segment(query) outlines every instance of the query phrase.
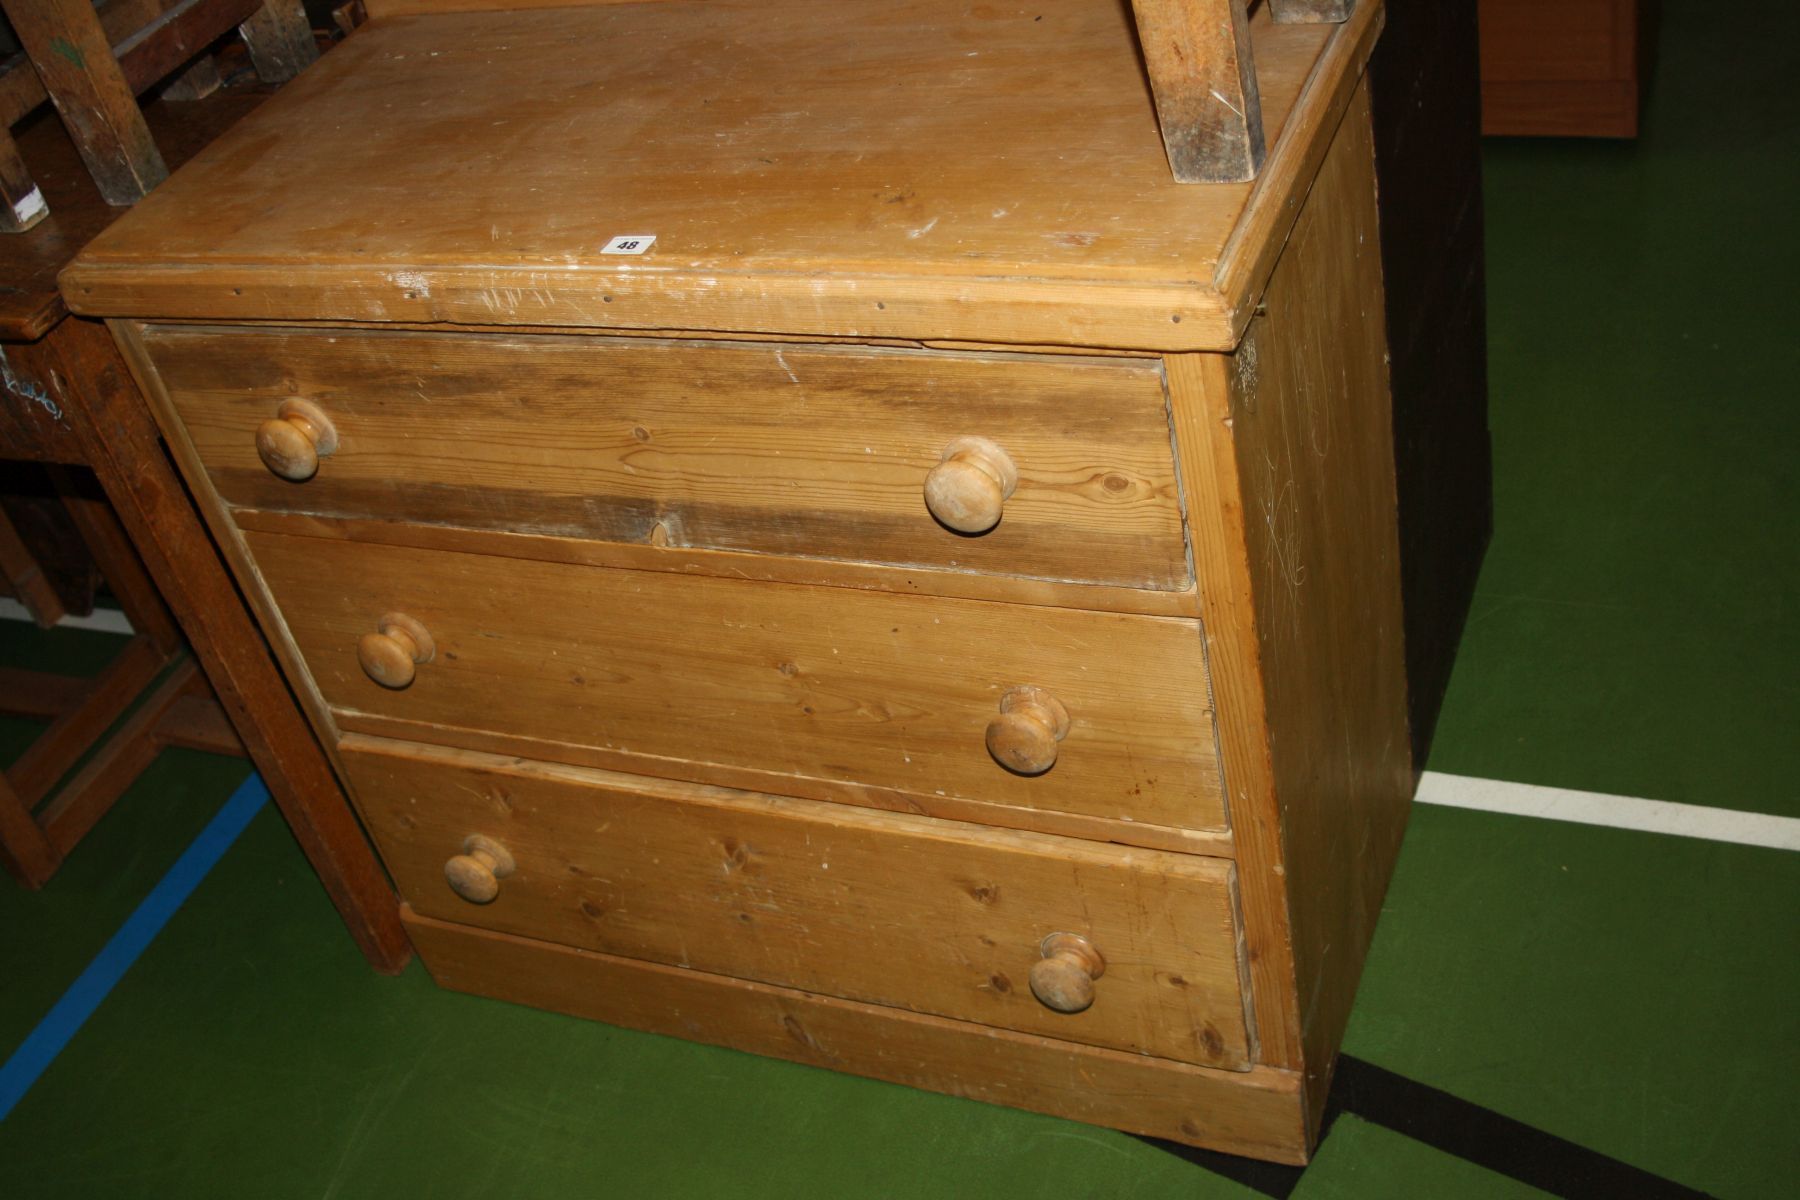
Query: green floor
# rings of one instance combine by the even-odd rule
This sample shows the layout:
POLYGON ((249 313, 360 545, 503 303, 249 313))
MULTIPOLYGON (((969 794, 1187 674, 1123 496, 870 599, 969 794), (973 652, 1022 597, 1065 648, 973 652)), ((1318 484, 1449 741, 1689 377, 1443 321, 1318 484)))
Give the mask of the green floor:
MULTIPOLYGON (((1668 2, 1644 137, 1634 144, 1490 143, 1487 152, 1492 371, 1499 524, 1430 765, 1445 771, 1800 816, 1795 455, 1800 342, 1793 325, 1800 238, 1788 217, 1800 188, 1800 25, 1787 4, 1716 5, 1668 2)), ((0 1129, 0 1193, 20 1197, 676 1196, 1251 1196, 1252 1192, 1120 1134, 444 993, 415 966, 395 981, 366 970, 277 816, 265 810, 0 1129)), ((1800 854, 1424 807, 1416 811, 1349 1034, 1350 1053, 1720 1197, 1792 1197, 1800 1187, 1800 854)), ((0 1058, 7 1054, 241 779, 242 765, 186 753, 165 755, 40 895, 0 885, 0 1058)), ((1340 1122, 1294 1194, 1300 1198, 1513 1197, 1531 1190, 1350 1116, 1340 1122)), ((91 656, 99 635, 40 635, 0 621, 0 661, 91 656)), ((16 752, 28 727, 3 723, 0 756, 16 752)))

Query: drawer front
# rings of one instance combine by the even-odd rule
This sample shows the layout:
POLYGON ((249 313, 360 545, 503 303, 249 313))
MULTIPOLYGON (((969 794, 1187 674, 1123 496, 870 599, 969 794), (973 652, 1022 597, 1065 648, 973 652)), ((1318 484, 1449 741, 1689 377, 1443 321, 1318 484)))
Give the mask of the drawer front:
MULTIPOLYGON (((425 723, 418 740, 459 742, 462 729, 593 748, 603 765, 660 775, 686 775, 691 767, 649 765, 630 756, 704 763, 938 796, 1194 829, 1219 829, 1224 823, 1199 626, 1193 621, 559 564, 251 532, 245 538, 318 687, 342 728, 383 733, 363 715, 425 723), (1039 687, 1061 704, 1069 720, 1061 741, 1038 739, 1055 763, 1038 775, 1021 775, 1001 767, 986 747, 991 724, 1030 740, 1045 727, 998 720, 1004 696, 1020 687, 1039 687), (404 688, 373 683, 358 658, 385 615, 398 612, 424 626, 435 654, 416 667, 404 688)), ((399 647, 376 637, 374 649, 395 657, 399 647)))
POLYGON ((554 336, 228 330, 151 326, 144 343, 203 463, 226 503, 239 507, 628 542, 930 567, 1168 590, 1190 583, 1160 366, 1136 360, 554 336), (258 430, 292 397, 315 404, 333 426, 337 446, 302 483, 279 478, 258 458, 258 430), (977 509, 964 523, 999 518, 985 533, 952 532, 928 512, 924 487, 953 441, 985 438, 1011 462, 1016 479, 1010 498, 999 495, 995 462, 966 455, 938 472, 937 485, 977 509))
POLYGON ((641 959, 1204 1065, 1243 1068, 1250 1060, 1238 968, 1231 865, 1227 860, 1141 850, 835 805, 678 784, 350 736, 340 746, 362 812, 408 902, 429 916, 641 959), (1048 934, 1083 937, 1104 963, 1081 1012, 1053 1011, 1033 993, 1033 972, 1048 934), (463 898, 447 881, 447 863, 459 856, 458 877, 483 903, 463 898), (465 853, 470 837, 486 838, 487 860, 465 853))

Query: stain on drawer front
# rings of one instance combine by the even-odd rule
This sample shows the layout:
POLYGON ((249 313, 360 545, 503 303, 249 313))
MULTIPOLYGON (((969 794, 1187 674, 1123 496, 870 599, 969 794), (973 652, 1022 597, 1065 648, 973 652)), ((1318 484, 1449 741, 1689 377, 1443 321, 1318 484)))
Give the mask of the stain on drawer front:
POLYGON ((240 508, 921 567, 1177 591, 1190 585, 1161 366, 1145 360, 760 343, 687 342, 571 336, 280 330, 150 326, 143 341, 209 475, 228 504, 240 508), (280 478, 258 458, 258 430, 293 399, 313 405, 331 421, 337 444, 302 481, 280 478), (951 468, 987 491, 995 522, 983 532, 956 532, 933 518, 924 485, 954 444, 985 438, 1006 463, 964 459, 951 468))

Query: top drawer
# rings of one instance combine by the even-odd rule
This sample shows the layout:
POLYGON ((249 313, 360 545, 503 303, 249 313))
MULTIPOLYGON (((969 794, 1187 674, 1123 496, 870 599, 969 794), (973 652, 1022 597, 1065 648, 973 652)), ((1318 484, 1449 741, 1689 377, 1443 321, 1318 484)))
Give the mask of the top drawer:
POLYGON ((576 336, 235 329, 152 325, 143 332, 146 348, 216 488, 233 507, 914 566, 1165 590, 1186 589, 1189 579, 1161 367, 1141 360, 576 336), (258 458, 257 431, 288 398, 310 400, 334 426, 336 449, 301 483, 280 478, 258 458), (983 438, 1009 461, 1015 489, 1002 499, 1006 467, 986 447, 936 471, 939 513, 955 498, 966 504, 958 523, 986 531, 954 532, 928 510, 925 485, 954 442, 983 438))

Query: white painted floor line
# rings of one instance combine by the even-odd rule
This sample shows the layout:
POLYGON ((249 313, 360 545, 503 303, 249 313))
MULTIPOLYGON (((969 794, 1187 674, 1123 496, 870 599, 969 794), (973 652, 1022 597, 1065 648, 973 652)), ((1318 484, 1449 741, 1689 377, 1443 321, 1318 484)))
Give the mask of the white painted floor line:
POLYGON ((1800 850, 1800 819, 1718 808, 1526 784, 1424 772, 1414 799, 1423 803, 1788 850, 1800 850))
MULTIPOLYGON (((90 616, 82 617, 65 616, 58 624, 58 628, 74 628, 130 635, 133 631, 122 612, 115 609, 96 607, 90 616)), ((0 619, 32 621, 32 616, 22 603, 12 597, 0 597, 0 619)))

